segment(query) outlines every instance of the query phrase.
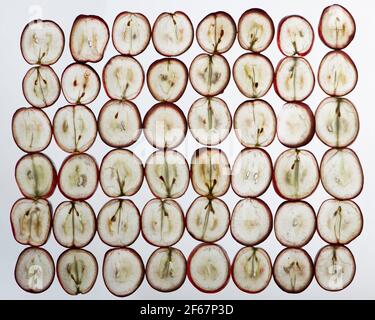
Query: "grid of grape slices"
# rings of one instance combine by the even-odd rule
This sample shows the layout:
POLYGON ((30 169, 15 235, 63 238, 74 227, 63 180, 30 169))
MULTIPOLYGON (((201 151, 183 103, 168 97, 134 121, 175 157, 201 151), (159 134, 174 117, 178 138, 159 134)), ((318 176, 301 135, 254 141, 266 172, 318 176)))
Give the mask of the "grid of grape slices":
POLYGON ((304 291, 314 278, 324 290, 340 291, 352 283, 355 273, 355 260, 347 245, 361 233, 363 220, 360 208, 351 200, 359 195, 363 186, 363 174, 360 162, 354 151, 347 147, 356 139, 359 129, 359 118, 354 104, 344 97, 356 87, 358 74, 353 60, 343 51, 352 41, 356 31, 354 18, 343 6, 333 5, 323 9, 318 28, 320 40, 332 50, 325 55, 315 76, 307 58, 315 40, 312 26, 304 17, 293 15, 282 18, 276 29, 270 16, 262 9, 249 9, 235 22, 229 14, 221 11, 208 14, 195 28, 185 12, 161 13, 151 27, 147 18, 139 13, 122 12, 116 17, 111 30, 101 17, 89 15, 78 15, 72 26, 68 43, 73 61, 58 78, 51 66, 60 58, 65 46, 64 32, 55 22, 48 20, 31 21, 21 34, 21 49, 24 59, 32 66, 23 79, 22 88, 29 107, 16 110, 12 122, 13 137, 18 147, 26 153, 15 166, 15 178, 23 198, 15 202, 11 210, 11 224, 15 240, 28 247, 21 252, 15 266, 16 283, 27 292, 39 293, 48 289, 56 275, 61 286, 69 295, 85 294, 93 288, 101 268, 104 283, 112 294, 122 297, 132 294, 146 278, 151 287, 164 293, 179 289, 187 278, 200 291, 212 294, 223 289, 231 278, 241 291, 255 293, 265 290, 272 278, 282 290, 293 294, 304 291), (240 93, 246 99, 232 115, 227 105, 220 97, 230 81, 231 75, 240 93), (231 164, 223 151, 215 146, 225 140, 232 128, 244 148, 231 164), (57 171, 51 159, 42 153, 53 137, 61 149, 70 154, 57 171), (136 105, 132 102, 146 86, 157 102, 142 119, 136 105), (181 153, 175 150, 184 140, 188 130, 201 145, 189 163, 181 153), (216 244, 230 229, 234 239, 244 246, 231 262, 224 248, 216 244), (155 150, 144 162, 127 148, 136 142, 142 133, 155 150), (94 255, 83 248, 97 235, 109 247, 100 268, 94 255), (136 58, 151 42, 157 52, 165 57, 152 63, 146 73, 136 58), (201 95, 186 115, 176 104, 189 84, 201 95), (265 249, 258 247, 273 231, 284 248, 272 262, 265 249), (324 201, 317 212, 304 199, 312 194, 320 182, 332 199, 324 201), (314 112, 303 102, 314 90, 315 78, 327 96, 314 112), (279 196, 285 200, 274 213, 259 197, 272 185, 279 196), (328 148, 319 165, 314 155, 304 148, 315 134, 328 148), (155 198, 138 209, 130 198, 139 191, 144 179, 155 198), (173 246, 181 239, 185 230, 200 243, 188 256, 173 246), (99 134, 101 139, 113 149, 102 159, 95 159, 87 153, 99 134), (146 261, 130 246, 140 236, 157 248, 146 261), (314 261, 303 248, 312 238, 316 230, 327 245, 319 251, 314 261), (57 242, 66 249, 55 262, 43 247, 52 231, 57 242), (275 68, 263 53, 275 38, 284 57, 275 68), (107 62, 100 77, 93 66, 102 59, 110 40, 119 54, 107 62), (203 51, 194 58, 189 68, 176 57, 187 51, 195 40, 203 51), (89 107, 100 92, 101 84, 110 100, 101 109, 97 119, 89 107), (190 183, 198 196, 185 213, 177 201, 186 191, 190 183), (92 208, 87 201, 96 191, 99 184, 109 200, 102 208, 92 208), (272 87, 285 103, 276 115, 271 105, 263 98, 272 87), (287 148, 273 163, 266 149, 276 137, 287 148), (237 40, 244 52, 231 67, 224 56, 237 40), (57 110, 51 122, 43 109, 55 104, 62 91, 68 105, 57 110), (231 188, 241 198, 231 213, 221 197, 231 188), (68 199, 53 208, 48 199, 57 189, 68 199))

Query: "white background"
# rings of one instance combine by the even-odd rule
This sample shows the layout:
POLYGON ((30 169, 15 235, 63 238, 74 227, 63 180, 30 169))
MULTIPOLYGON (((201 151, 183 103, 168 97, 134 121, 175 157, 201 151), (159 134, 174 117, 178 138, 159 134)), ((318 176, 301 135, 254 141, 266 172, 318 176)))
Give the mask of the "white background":
MULTIPOLYGON (((308 1, 294 0, 272 1, 227 1, 222 0, 208 1, 199 0, 179 1, 175 0, 99 1, 90 0, 60 1, 17 0, 10 2, 0 11, 0 58, 1 68, 0 103, 1 107, 0 126, 0 299, 115 299, 104 286, 101 273, 102 257, 109 248, 97 237, 85 248, 95 254, 99 264, 99 273, 94 289, 84 296, 72 297, 64 293, 56 278, 51 287, 44 293, 36 295, 26 293, 17 286, 12 272, 19 253, 25 248, 13 239, 9 219, 10 207, 21 196, 14 179, 14 165, 23 154, 14 143, 11 134, 11 118, 16 109, 27 105, 21 90, 21 81, 29 67, 22 57, 19 48, 19 38, 24 25, 33 18, 53 19, 61 26, 68 40, 73 19, 80 14, 96 14, 105 19, 110 28, 116 15, 122 11, 139 11, 146 15, 152 24, 160 12, 181 10, 188 14, 195 27, 207 13, 220 10, 229 12, 236 21, 245 10, 256 7, 266 10, 273 19, 276 26, 282 17, 292 14, 300 14, 310 21, 316 33, 315 43, 312 51, 307 57, 316 73, 321 59, 328 50, 321 42, 316 32, 321 11, 332 1, 308 1)), ((375 6, 371 1, 340 1, 353 15, 357 24, 357 35, 346 51, 356 63, 359 73, 359 81, 355 90, 348 97, 356 104, 361 120, 360 134, 352 147, 358 154, 362 162, 365 175, 365 186, 363 192, 356 200, 362 209, 365 221, 363 233, 349 245, 357 261, 357 273, 351 286, 338 293, 327 292, 320 288, 315 280, 305 292, 296 295, 286 294, 278 288, 273 280, 264 292, 254 295, 246 294, 236 288, 232 280, 223 291, 214 295, 203 294, 195 289, 188 281, 177 291, 172 293, 160 293, 152 289, 145 280, 137 291, 127 299, 370 299, 375 297, 375 197, 375 107, 374 103, 375 81, 375 43, 374 39, 375 21, 373 14, 375 6)), ((232 79, 222 97, 228 104, 232 114, 240 103, 247 99, 239 93, 232 79)), ((225 151, 231 163, 242 148, 232 131, 227 139, 218 147, 225 151)), ((141 94, 135 101, 142 115, 155 103, 145 86, 141 94)), ((192 102, 200 96, 189 85, 184 96, 176 103, 186 114, 192 102)), ((146 51, 137 57, 146 71, 151 62, 160 58, 151 42, 146 51)), ((153 150, 143 137, 130 148, 144 161, 153 150)), ((260 246, 267 250, 273 260, 282 248, 273 233, 260 246)), ((52 158, 57 169, 66 155, 53 141, 44 152, 52 158)), ((145 263, 155 248, 147 244, 141 235, 132 247, 140 253, 145 263)), ((99 165, 102 158, 110 149, 98 136, 94 145, 88 152, 96 157, 99 165)), ((241 246, 233 240, 229 232, 219 243, 225 248, 232 259, 241 246)), ((306 200, 317 210, 322 202, 329 197, 320 184, 318 190, 306 200)), ((151 195, 144 180, 142 188, 132 199, 141 210, 151 195)), ((186 231, 183 238, 176 246, 187 256, 198 242, 193 240, 186 231)), ((73 61, 67 45, 61 59, 53 67, 59 76, 67 65, 73 61)), ((315 136, 313 140, 306 148, 314 152, 319 162, 327 148, 315 136)), ((178 148, 190 160, 193 151, 200 147, 188 133, 187 142, 178 148)), ((89 202, 97 212, 108 199, 99 187, 89 202)), ((262 197, 274 212, 282 201, 271 188, 262 197)), ((314 93, 306 101, 314 111, 325 95, 316 83, 314 93)), ((178 58, 188 66, 194 57, 202 51, 195 41, 189 51, 178 58)), ((45 247, 52 255, 55 261, 64 250, 51 236, 45 247)), ((314 259, 316 252, 325 244, 316 233, 313 239, 305 248, 314 259)), ((282 57, 274 41, 265 52, 275 66, 282 57)), ((244 52, 236 41, 233 47, 225 56, 231 65, 244 52)), ((117 54, 110 42, 102 62, 93 65, 99 74, 108 59, 117 54)), ((272 105, 277 113, 283 104, 272 89, 264 98, 272 105)), ((196 196, 190 185, 188 192, 178 201, 185 211, 196 196)), ((96 115, 107 98, 102 88, 99 96, 90 106, 96 115)), ((276 138, 272 145, 266 148, 274 161, 283 148, 276 138)), ((231 189, 223 198, 231 210, 239 199, 231 189)), ((58 108, 67 104, 62 95, 55 105, 45 110, 51 119, 58 108)), ((54 207, 64 200, 57 189, 50 199, 54 207)))

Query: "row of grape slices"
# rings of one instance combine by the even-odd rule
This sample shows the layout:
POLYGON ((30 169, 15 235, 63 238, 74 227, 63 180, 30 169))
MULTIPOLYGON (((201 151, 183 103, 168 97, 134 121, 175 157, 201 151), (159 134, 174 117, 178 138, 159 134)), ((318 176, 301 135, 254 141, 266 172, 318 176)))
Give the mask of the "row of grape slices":
MULTIPOLYGON (((311 95, 315 84, 315 76, 310 64, 302 57, 286 57, 280 61, 275 70, 271 62, 266 56, 256 53, 245 53, 234 62, 232 72, 235 83, 242 94, 249 98, 261 98, 268 92, 273 84, 276 92, 284 101, 289 102, 302 101, 311 95)), ((177 102, 185 91, 189 77, 193 89, 203 96, 212 97, 224 92, 230 80, 230 66, 224 56, 220 55, 199 54, 191 63, 189 71, 183 62, 175 58, 165 58, 154 61, 150 66, 147 73, 146 80, 151 95, 157 100, 163 102, 177 102)), ((34 107, 43 108, 53 105, 59 97, 61 89, 66 100, 71 104, 89 104, 94 101, 100 92, 101 84, 100 78, 94 68, 86 64, 78 63, 72 63, 62 72, 61 81, 50 66, 35 66, 28 70, 22 82, 23 93, 27 101, 34 107)), ((143 87, 145 75, 141 64, 133 57, 119 55, 110 59, 103 69, 102 77, 104 88, 109 98, 116 100, 133 100, 139 95, 143 87)), ((318 70, 318 82, 323 91, 332 96, 339 97, 350 93, 356 86, 358 76, 356 66, 348 54, 340 50, 335 50, 326 54, 322 60, 318 70)))
MULTIPOLYGON (((160 14, 155 21, 152 30, 146 17, 142 13, 123 12, 118 15, 113 23, 112 34, 112 40, 115 48, 120 54, 134 56, 139 54, 145 50, 151 38, 155 48, 160 54, 170 57, 179 55, 187 51, 193 42, 194 34, 193 26, 188 16, 179 10, 173 13, 165 12, 160 14)), ((274 24, 269 15, 262 9, 254 8, 243 13, 237 24, 229 14, 222 11, 211 13, 204 17, 197 26, 196 35, 198 43, 203 50, 210 54, 223 54, 232 47, 238 32, 238 41, 243 49, 258 53, 268 48, 274 37, 274 24)), ((29 64, 51 65, 59 59, 63 51, 65 42, 64 32, 55 22, 48 20, 37 20, 27 25, 21 35, 21 47, 22 55, 29 64)), ((106 23, 102 18, 92 15, 80 15, 75 20, 71 29, 69 43, 71 53, 75 61, 82 63, 91 62, 95 63, 102 59, 110 37, 110 32, 106 23)), ((348 46, 355 36, 356 24, 351 14, 343 7, 339 5, 333 5, 324 9, 321 16, 318 29, 321 40, 329 47, 333 49, 342 49, 348 46)), ((277 33, 277 43, 282 53, 287 56, 299 55, 304 56, 311 50, 314 39, 314 32, 312 27, 306 19, 297 15, 293 15, 283 18, 279 23, 277 33)))
MULTIPOLYGON (((283 290, 289 293, 299 293, 305 290, 315 277, 319 285, 326 290, 337 291, 344 289, 352 282, 356 269, 354 257, 347 247, 340 245, 328 245, 322 248, 315 257, 315 264, 305 250, 298 248, 286 248, 279 253, 272 266, 271 259, 265 250, 257 247, 243 247, 236 255, 231 263, 225 250, 217 244, 200 244, 191 252, 187 261, 180 249, 169 247, 156 249, 149 258, 145 267, 139 254, 131 248, 117 248, 107 251, 104 257, 102 269, 102 274, 105 285, 112 294, 121 297, 129 296, 137 290, 143 281, 145 275, 150 286, 161 292, 171 292, 181 287, 185 281, 187 275, 192 285, 204 293, 215 293, 224 289, 232 276, 233 281, 239 289, 248 293, 257 293, 264 290, 269 284, 273 276, 276 284, 283 290)), ((88 293, 93 287, 96 281, 98 273, 98 264, 94 255, 83 249, 68 249, 60 255, 57 261, 56 268, 57 277, 62 288, 69 294, 74 295, 88 293)), ((15 266, 15 277, 19 286, 28 292, 39 293, 48 289, 54 280, 55 274, 55 265, 52 257, 45 249, 34 247, 28 247, 20 255, 15 266)))
POLYGON ((67 157, 62 164, 58 174, 51 160, 42 153, 27 154, 16 163, 15 176, 18 187, 25 197, 33 199, 51 197, 57 185, 64 196, 72 200, 86 200, 94 194, 99 182, 105 194, 110 197, 132 196, 138 192, 145 178, 152 193, 158 198, 178 198, 185 194, 191 179, 193 188, 199 195, 219 197, 225 194, 231 185, 236 194, 242 197, 258 197, 266 191, 272 180, 275 191, 285 200, 300 200, 312 195, 321 180, 323 186, 330 195, 341 200, 348 200, 356 197, 363 189, 363 172, 361 164, 355 152, 348 148, 336 149, 329 149, 322 158, 320 168, 315 157, 310 151, 303 149, 289 149, 280 154, 273 165, 270 157, 265 150, 258 148, 246 148, 239 153, 231 169, 227 156, 222 150, 211 148, 200 148, 193 154, 190 167, 183 155, 176 150, 161 150, 151 153, 144 167, 142 161, 131 151, 124 149, 113 149, 103 159, 99 170, 95 159, 87 153, 73 154, 67 157))
POLYGON ((42 246, 47 242, 52 229, 56 242, 67 248, 83 248, 91 242, 97 231, 103 243, 115 247, 124 247, 133 244, 142 230, 143 237, 149 244, 160 247, 173 246, 182 238, 185 228, 195 240, 211 243, 218 241, 224 237, 229 228, 234 239, 242 245, 255 246, 267 239, 274 227, 277 240, 286 247, 303 247, 311 240, 316 230, 322 239, 330 244, 348 244, 361 233, 363 225, 363 217, 360 209, 354 201, 330 199, 323 202, 316 217, 314 210, 310 204, 304 201, 286 201, 278 207, 274 219, 268 205, 259 198, 244 198, 235 205, 232 214, 225 202, 218 198, 200 197, 195 199, 188 209, 185 216, 181 207, 175 200, 155 198, 147 202, 140 215, 138 208, 130 199, 110 199, 100 210, 97 217, 92 207, 86 201, 65 201, 58 205, 52 218, 52 205, 45 199, 36 200, 24 198, 17 200, 11 209, 10 219, 15 240, 23 245, 42 246))
POLYGON ((308 144, 316 133, 319 139, 328 146, 339 148, 347 147, 354 142, 359 132, 360 122, 356 108, 348 98, 338 98, 330 97, 323 100, 316 110, 314 115, 309 106, 301 102, 286 103, 276 116, 273 107, 264 100, 248 100, 239 105, 234 114, 233 119, 227 105, 222 99, 215 97, 210 98, 202 97, 193 103, 188 113, 187 119, 182 111, 177 105, 170 103, 159 103, 150 108, 142 121, 138 108, 133 102, 127 101, 110 100, 101 109, 97 120, 91 109, 82 105, 66 106, 57 110, 52 123, 45 112, 37 108, 21 108, 16 111, 12 120, 12 131, 15 142, 20 149, 30 153, 42 151, 48 147, 53 136, 61 149, 68 153, 85 152, 94 144, 98 131, 102 140, 111 147, 120 148, 128 147, 138 141, 143 130, 146 139, 151 145, 159 149, 174 148, 181 144, 185 139, 188 127, 195 140, 204 145, 213 146, 220 144, 227 138, 233 126, 237 138, 244 147, 266 147, 272 143, 276 135, 282 144, 290 148, 298 148, 308 144))

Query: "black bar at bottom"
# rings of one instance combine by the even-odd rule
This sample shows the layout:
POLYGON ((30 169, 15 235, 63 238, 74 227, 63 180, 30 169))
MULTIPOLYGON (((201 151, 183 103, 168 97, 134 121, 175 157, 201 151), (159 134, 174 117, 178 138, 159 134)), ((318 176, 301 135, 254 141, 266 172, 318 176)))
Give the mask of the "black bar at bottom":
POLYGON ((88 300, 58 301, 54 300, 46 301, 32 301, 0 301, 0 306, 3 316, 8 310, 9 317, 16 316, 24 316, 33 319, 41 319, 45 318, 51 320, 58 318, 91 320, 92 319, 108 320, 168 319, 239 319, 264 319, 268 319, 271 315, 275 315, 277 320, 286 317, 293 319, 304 319, 316 316, 320 319, 330 317, 337 320, 341 315, 345 318, 352 316, 354 320, 365 319, 369 317, 361 317, 363 313, 372 314, 375 306, 375 301, 341 300, 329 301, 311 300, 303 301, 281 300, 232 300, 216 300, 211 301, 201 300, 125 300, 103 301, 88 300))

